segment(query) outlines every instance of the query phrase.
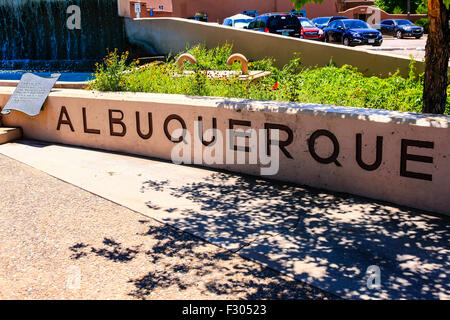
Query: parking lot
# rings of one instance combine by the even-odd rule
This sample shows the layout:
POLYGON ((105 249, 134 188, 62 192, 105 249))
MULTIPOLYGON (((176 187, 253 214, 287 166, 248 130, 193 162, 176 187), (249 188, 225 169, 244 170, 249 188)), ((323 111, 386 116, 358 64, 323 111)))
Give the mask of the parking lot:
POLYGON ((425 34, 421 39, 409 38, 399 39, 392 37, 383 35, 383 44, 379 47, 375 47, 367 45, 359 46, 354 48, 381 51, 388 52, 394 54, 409 56, 412 55, 415 59, 420 60, 424 58, 425 54, 425 48, 427 37, 425 34))

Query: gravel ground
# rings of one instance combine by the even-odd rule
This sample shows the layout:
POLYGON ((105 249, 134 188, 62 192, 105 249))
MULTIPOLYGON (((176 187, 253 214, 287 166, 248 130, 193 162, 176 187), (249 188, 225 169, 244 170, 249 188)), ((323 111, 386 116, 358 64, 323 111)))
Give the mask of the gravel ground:
POLYGON ((0 184, 2 188, 2 198, 0 206, 0 299, 334 299, 331 295, 285 276, 185 233, 176 230, 109 201, 66 183, 0 154, 0 184))

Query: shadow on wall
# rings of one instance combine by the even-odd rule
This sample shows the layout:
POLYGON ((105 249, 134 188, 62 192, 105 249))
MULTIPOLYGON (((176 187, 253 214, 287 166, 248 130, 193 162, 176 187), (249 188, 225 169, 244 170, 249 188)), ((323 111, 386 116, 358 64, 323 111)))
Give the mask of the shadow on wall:
MULTIPOLYGON (((423 113, 378 109, 363 108, 340 106, 321 104, 302 103, 289 101, 276 101, 279 113, 300 113, 303 115, 312 115, 316 117, 326 117, 332 114, 341 119, 345 119, 369 121, 374 121, 390 123, 398 125, 418 125, 422 123, 439 128, 447 128, 450 121, 450 116, 434 115, 423 113)), ((267 112, 271 112, 275 101, 267 100, 237 99, 220 98, 224 100, 217 103, 217 108, 229 109, 240 112, 244 110, 253 110, 256 101, 259 107, 258 111, 267 112)), ((191 96, 190 98, 200 100, 204 99, 204 97, 191 96)))

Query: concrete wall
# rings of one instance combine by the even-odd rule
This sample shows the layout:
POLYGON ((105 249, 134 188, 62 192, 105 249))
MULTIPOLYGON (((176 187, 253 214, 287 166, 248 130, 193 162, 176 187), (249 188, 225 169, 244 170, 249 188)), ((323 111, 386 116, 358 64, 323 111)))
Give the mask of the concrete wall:
MULTIPOLYGON (((267 57, 273 57, 277 59, 276 64, 281 67, 292 59, 295 52, 300 52, 303 66, 323 66, 328 64, 331 59, 339 66, 346 64, 351 64, 367 75, 377 75, 386 76, 400 69, 400 74, 406 77, 409 72, 409 65, 410 61, 408 57, 344 47, 342 45, 328 44, 315 41, 305 40, 246 30, 241 30, 229 27, 215 25, 178 18, 165 18, 131 19, 125 19, 126 30, 129 40, 133 43, 142 45, 155 54, 167 54, 171 52, 173 55, 185 50, 187 42, 191 45, 204 43, 209 47, 213 47, 227 43, 233 43, 235 52, 241 53, 253 60, 261 59, 267 57)), ((424 70, 424 62, 416 62, 417 72, 421 74, 424 70)))
MULTIPOLYGON (((134 3, 140 2, 142 6, 141 18, 150 17, 149 8, 157 8, 159 4, 163 4, 166 9, 162 11, 155 9, 153 17, 172 17, 187 18, 195 16, 198 13, 204 13, 208 14, 209 22, 214 22, 223 23, 224 18, 240 13, 245 10, 257 10, 259 14, 271 12, 288 12, 294 8, 291 0, 245 0, 247 1, 235 0, 220 1, 214 0, 198 0, 194 1, 188 0, 119 0, 119 14, 124 17, 137 18, 134 9, 134 3), (129 8, 124 8, 128 2, 129 8)), ((307 18, 312 19, 318 17, 342 15, 353 19, 355 14, 371 14, 373 1, 356 1, 348 2, 333 0, 323 0, 322 3, 310 3, 301 8, 306 11, 307 18)), ((421 18, 427 17, 427 15, 411 14, 408 18, 408 14, 393 15, 381 10, 381 19, 409 19, 413 22, 421 18)))
MULTIPOLYGON (((165 1, 145 0, 138 0, 142 3, 146 3, 147 8, 155 7, 155 4, 164 3, 166 7, 169 7, 168 2, 172 2, 171 7, 171 13, 166 13, 170 16, 183 18, 194 17, 198 13, 204 13, 208 14, 209 22, 217 22, 222 23, 225 18, 236 14, 246 10, 257 10, 260 14, 270 12, 288 12, 294 8, 291 0, 247 0, 243 1, 239 0, 229 0, 225 1, 209 0, 181 0, 165 1)), ((126 15, 126 17, 136 17, 133 8, 130 13, 132 15, 126 15)), ((326 3, 333 3, 333 8, 335 8, 334 4, 335 0, 325 0, 326 3)), ((141 13, 141 17, 147 17, 148 13, 141 13)), ((162 13, 157 13, 157 15, 164 14, 162 13)))
MULTIPOLYGON (((88 82, 81 81, 77 82, 59 81, 57 81, 53 87, 54 88, 76 89, 86 89, 88 86, 88 82)), ((0 87, 17 87, 17 86, 20 81, 18 80, 0 80, 0 87)))
POLYGON ((131 0, 129 3, 130 9, 129 7, 130 13, 127 17, 131 17, 136 18, 137 15, 135 11, 135 4, 140 2, 141 6, 140 18, 159 17, 172 17, 173 15, 172 2, 167 0, 164 1, 160 0, 157 3, 163 4, 163 8, 162 10, 158 8, 157 4, 149 1, 140 0, 138 1, 131 0), (153 15, 151 15, 151 10, 153 10, 153 15))
POLYGON ((338 8, 336 4, 336 0, 323 0, 322 3, 312 3, 305 5, 302 9, 306 10, 306 16, 310 19, 316 18, 317 17, 321 17, 334 16, 338 15, 338 8))
POLYGON ((427 18, 427 14, 410 14, 408 17, 408 14, 390 14, 381 9, 375 8, 368 6, 358 6, 349 9, 343 12, 339 12, 338 15, 345 16, 352 19, 354 18, 358 19, 363 18, 359 15, 366 15, 366 19, 360 19, 365 21, 372 25, 374 24, 378 24, 380 20, 389 19, 407 19, 413 22, 423 18, 427 18))
MULTIPOLYGON (((202 130, 208 130, 215 123, 218 131, 226 137, 225 130, 279 128, 280 144, 270 155, 279 157, 279 171, 270 178, 380 199, 429 211, 450 215, 450 117, 319 105, 187 96, 137 93, 103 93, 80 90, 56 89, 49 96, 42 112, 34 118, 15 111, 3 117, 4 126, 22 126, 25 138, 124 152, 170 160, 172 150, 186 146, 187 139, 181 142, 171 141, 179 138, 173 131, 185 124, 187 131, 199 139, 199 131, 194 129, 194 122, 202 118, 202 130)), ((261 153, 257 164, 213 164, 209 166, 256 175, 261 175, 261 153)), ((0 106, 4 106, 15 88, 0 87, 0 106)), ((266 131, 263 137, 250 147, 261 152, 266 155, 266 131)), ((217 152, 230 150, 234 157, 234 149, 227 144, 220 148, 218 143, 206 147, 200 144, 202 152, 215 147, 217 152)), ((279 140, 274 138, 272 130, 270 140, 279 140)))
MULTIPOLYGON (((169 7, 168 3, 172 2, 170 13, 166 12, 155 12, 155 16, 167 16, 185 18, 192 17, 199 13, 204 13, 208 14, 209 22, 215 22, 222 23, 225 18, 236 14, 246 10, 256 10, 260 14, 271 12, 288 12, 294 8, 291 0, 229 0, 225 1, 209 0, 172 0, 118 0, 124 2, 140 2, 148 8, 157 7, 156 4, 160 3, 165 5, 165 7, 169 7)), ((338 15, 339 9, 362 4, 372 4, 374 1, 361 1, 358 3, 349 3, 337 5, 337 0, 323 0, 322 3, 310 3, 301 8, 307 12, 307 17, 311 19, 321 16, 333 16, 338 15)), ((133 7, 127 15, 121 16, 136 18, 133 7)), ((141 12, 141 17, 149 17, 148 12, 141 12)))
POLYGON ((257 10, 259 14, 270 12, 286 12, 291 10, 294 8, 292 4, 291 0, 230 0, 224 1, 198 0, 194 1, 186 0, 173 0, 174 17, 189 17, 194 16, 198 12, 203 12, 208 14, 208 22, 217 22, 222 23, 225 18, 240 13, 245 10, 257 10))
POLYGON ((118 0, 118 12, 119 16, 124 17, 130 17, 131 12, 130 9, 130 0, 118 0))

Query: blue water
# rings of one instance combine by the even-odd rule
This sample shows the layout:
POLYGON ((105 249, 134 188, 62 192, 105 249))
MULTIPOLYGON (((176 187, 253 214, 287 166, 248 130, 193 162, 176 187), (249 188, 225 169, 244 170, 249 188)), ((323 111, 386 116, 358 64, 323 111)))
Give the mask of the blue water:
MULTIPOLYGON (((58 81, 73 82, 79 82, 86 81, 90 80, 94 78, 91 73, 73 72, 61 72, 61 75, 58 81)), ((0 70, 0 80, 20 80, 22 76, 27 71, 4 71, 0 70)), ((43 77, 50 77, 52 73, 48 72, 30 72, 36 75, 43 77)))

